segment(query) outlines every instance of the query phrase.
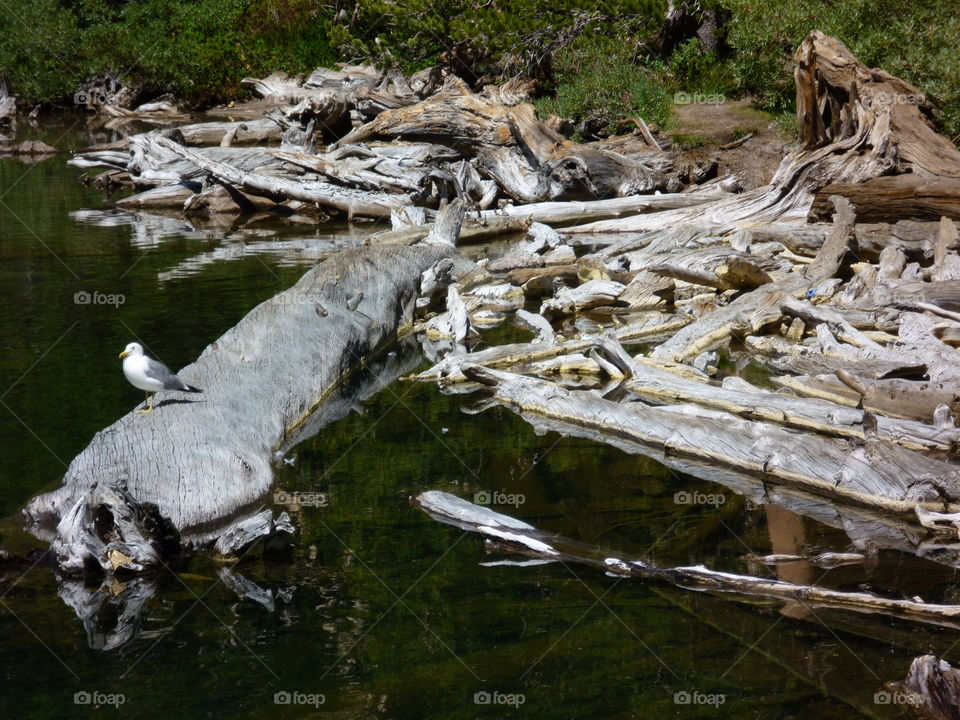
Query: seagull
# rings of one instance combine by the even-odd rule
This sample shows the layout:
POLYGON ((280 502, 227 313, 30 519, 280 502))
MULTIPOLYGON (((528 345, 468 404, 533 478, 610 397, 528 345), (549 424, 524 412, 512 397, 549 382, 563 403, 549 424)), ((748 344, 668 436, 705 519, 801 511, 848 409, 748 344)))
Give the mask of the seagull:
POLYGON ((119 356, 123 361, 123 371, 126 378, 131 384, 140 389, 145 391, 150 401, 150 408, 137 410, 136 413, 148 413, 152 411, 156 391, 164 390, 178 390, 197 393, 202 392, 201 389, 189 386, 167 368, 164 364, 145 355, 142 347, 139 343, 133 342, 126 346, 124 350, 119 356))

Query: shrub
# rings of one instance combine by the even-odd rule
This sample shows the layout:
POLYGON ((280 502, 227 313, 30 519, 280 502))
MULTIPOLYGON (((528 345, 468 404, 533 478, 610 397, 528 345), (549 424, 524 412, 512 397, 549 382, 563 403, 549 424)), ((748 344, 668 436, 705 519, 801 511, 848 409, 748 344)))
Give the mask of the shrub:
POLYGON ((606 112, 608 121, 607 129, 612 132, 619 120, 639 115, 648 123, 654 122, 662 125, 669 122, 673 91, 664 85, 656 67, 644 67, 634 60, 634 47, 619 38, 612 38, 600 33, 591 33, 582 37, 555 56, 556 90, 554 97, 541 98, 535 103, 541 118, 551 113, 577 122, 606 112))

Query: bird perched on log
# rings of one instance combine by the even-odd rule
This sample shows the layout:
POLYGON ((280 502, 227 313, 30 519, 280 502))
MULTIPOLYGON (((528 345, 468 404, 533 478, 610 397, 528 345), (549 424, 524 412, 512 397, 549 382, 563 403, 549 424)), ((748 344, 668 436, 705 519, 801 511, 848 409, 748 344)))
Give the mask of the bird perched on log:
POLYGON ((178 390, 195 393, 201 393, 201 389, 190 386, 169 370, 164 364, 145 355, 142 347, 139 343, 133 342, 126 346, 124 350, 119 356, 123 361, 123 371, 126 378, 131 384, 145 392, 150 402, 149 408, 137 410, 136 413, 148 413, 153 410, 155 393, 161 390, 178 390))

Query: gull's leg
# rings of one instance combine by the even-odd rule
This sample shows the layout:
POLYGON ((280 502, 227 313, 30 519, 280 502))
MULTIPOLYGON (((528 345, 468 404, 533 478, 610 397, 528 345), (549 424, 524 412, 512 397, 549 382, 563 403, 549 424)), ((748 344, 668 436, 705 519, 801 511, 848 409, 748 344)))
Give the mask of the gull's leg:
MULTIPOLYGON (((145 414, 150 412, 153 410, 153 406, 155 395, 155 393, 150 393, 146 393, 146 394, 150 401, 150 405, 148 409, 144 409, 138 410, 135 412, 145 414)), ((146 404, 146 398, 145 400, 145 406, 146 404)))

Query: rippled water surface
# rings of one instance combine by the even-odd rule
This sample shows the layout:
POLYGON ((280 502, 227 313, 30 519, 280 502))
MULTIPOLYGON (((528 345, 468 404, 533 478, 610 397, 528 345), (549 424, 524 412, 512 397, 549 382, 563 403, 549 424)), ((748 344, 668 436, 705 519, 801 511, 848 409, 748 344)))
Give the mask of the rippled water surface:
MULTIPOLYGON (((473 399, 441 394, 435 387, 398 380, 301 445, 277 468, 280 503, 294 492, 313 493, 316 504, 293 513, 298 532, 289 554, 220 565, 204 556, 187 558, 152 576, 100 589, 61 579, 44 564, 9 569, 0 588, 0 716, 45 718, 113 716, 134 717, 322 717, 445 718, 899 717, 902 709, 876 695, 886 681, 903 679, 913 657, 932 650, 954 661, 960 633, 756 600, 745 602, 605 576, 592 569, 488 555, 477 536, 433 522, 408 502, 424 489, 441 489, 470 499, 483 490, 511 495, 517 506, 499 508, 544 529, 666 565, 700 563, 716 569, 764 574, 794 581, 954 600, 954 570, 886 550, 866 563, 827 571, 801 561, 769 570, 746 563, 744 555, 851 549, 845 532, 773 505, 756 505, 720 485, 670 472, 654 460, 582 439, 542 434, 505 409, 465 414, 473 399), (74 607, 79 596, 96 606, 91 614, 74 607), (685 505, 683 497, 714 499, 685 505)), ((123 378, 117 353, 135 338, 173 368, 183 367, 258 303, 289 286, 332 251, 360 242, 370 226, 311 227, 262 218, 196 227, 177 217, 132 216, 118 211, 58 155, 33 165, 0 159, 0 502, 3 546, 23 553, 36 544, 19 534, 15 513, 32 495, 57 484, 68 462, 101 430, 143 399, 123 378)), ((81 118, 43 130, 43 138, 65 149, 86 145, 81 118)), ((413 346, 397 349, 412 370, 425 365, 413 346)))

